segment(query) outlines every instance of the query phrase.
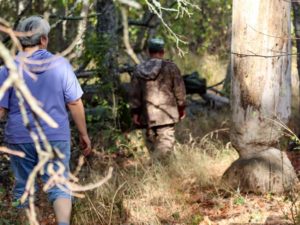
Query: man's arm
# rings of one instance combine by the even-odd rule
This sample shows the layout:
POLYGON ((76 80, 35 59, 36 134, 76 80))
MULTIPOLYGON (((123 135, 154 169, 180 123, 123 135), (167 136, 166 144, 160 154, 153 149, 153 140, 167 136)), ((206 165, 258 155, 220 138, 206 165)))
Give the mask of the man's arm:
POLYGON ((81 98, 77 100, 69 103, 67 105, 72 117, 79 132, 80 144, 83 149, 83 154, 86 156, 90 154, 91 152, 91 144, 87 131, 85 116, 85 113, 83 105, 81 98))

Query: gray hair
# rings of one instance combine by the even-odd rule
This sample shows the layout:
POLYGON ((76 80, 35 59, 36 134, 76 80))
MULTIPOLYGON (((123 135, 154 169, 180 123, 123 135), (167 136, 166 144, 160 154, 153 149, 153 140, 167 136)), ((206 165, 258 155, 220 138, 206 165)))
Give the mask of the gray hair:
POLYGON ((39 16, 31 16, 19 22, 19 23, 16 30, 19 32, 31 32, 30 35, 23 36, 19 37, 22 46, 25 47, 35 46, 40 44, 40 40, 42 36, 46 36, 47 38, 49 31, 50 33, 50 26, 48 22, 46 20, 39 16))

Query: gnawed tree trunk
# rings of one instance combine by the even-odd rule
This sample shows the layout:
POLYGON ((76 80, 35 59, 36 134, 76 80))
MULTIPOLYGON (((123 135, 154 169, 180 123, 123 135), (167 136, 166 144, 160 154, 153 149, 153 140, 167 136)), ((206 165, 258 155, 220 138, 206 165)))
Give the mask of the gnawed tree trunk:
POLYGON ((296 180, 296 176, 293 168, 285 153, 275 148, 282 133, 280 126, 274 122, 279 120, 284 123, 288 122, 291 111, 291 60, 289 55, 291 47, 290 36, 290 5, 289 1, 273 0, 256 1, 250 0, 233 0, 232 63, 232 118, 231 139, 232 145, 238 150, 240 158, 231 165, 224 175, 224 181, 233 188, 246 192, 282 192, 290 189, 296 180))

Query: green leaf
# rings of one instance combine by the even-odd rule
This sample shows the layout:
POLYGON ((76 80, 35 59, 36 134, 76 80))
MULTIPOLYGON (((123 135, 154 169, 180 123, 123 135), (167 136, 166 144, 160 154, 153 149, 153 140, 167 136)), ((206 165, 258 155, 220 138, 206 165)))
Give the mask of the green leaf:
POLYGON ((12 207, 18 207, 20 204, 20 200, 17 200, 12 202, 12 207))
POLYGON ((234 199, 234 204, 237 205, 244 205, 245 203, 245 198, 243 196, 239 196, 234 199))

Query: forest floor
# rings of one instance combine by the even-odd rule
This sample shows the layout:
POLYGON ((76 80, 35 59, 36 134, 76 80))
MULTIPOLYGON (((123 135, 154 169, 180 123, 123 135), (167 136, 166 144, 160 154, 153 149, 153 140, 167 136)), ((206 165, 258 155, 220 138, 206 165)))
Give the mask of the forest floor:
POLYGON ((297 218, 299 209, 298 191, 280 196, 269 193, 261 196, 250 194, 242 194, 237 190, 230 190, 222 185, 221 180, 223 173, 238 156, 236 152, 231 146, 229 138, 229 109, 192 108, 188 107, 188 117, 177 126, 177 141, 175 155, 167 166, 156 163, 148 165, 149 157, 143 143, 143 139, 140 131, 135 131, 126 135, 129 141, 128 146, 124 147, 119 153, 112 154, 98 153, 86 163, 82 176, 89 181, 95 181, 101 178, 109 166, 113 166, 115 170, 114 176, 111 181, 97 190, 87 193, 86 199, 77 201, 74 208, 73 224, 130 224, 134 225, 145 224, 149 225, 170 224, 196 225, 203 224, 229 225, 234 224, 300 224, 297 218))
POLYGON ((89 180, 96 180, 101 178, 100 174, 107 170, 108 165, 113 165, 115 169, 114 177, 110 182, 100 189, 87 194, 87 199, 79 201, 75 204, 73 222, 75 224, 119 224, 134 225, 145 224, 150 225, 169 224, 196 225, 201 224, 205 225, 256 224, 271 224, 275 225, 286 224, 300 224, 297 217, 299 208, 298 191, 283 195, 275 195, 271 193, 263 195, 242 194, 237 190, 230 190, 222 185, 221 181, 222 175, 232 162, 238 157, 237 153, 231 146, 229 138, 229 109, 224 110, 197 107, 188 109, 188 117, 177 126, 177 141, 175 155, 167 165, 162 165, 158 163, 147 165, 148 156, 147 151, 143 146, 143 139, 139 130, 126 135, 130 141, 128 148, 123 149, 123 154, 103 155, 99 154, 88 162, 89 180), (106 162, 100 166, 99 161, 106 162))
MULTIPOLYGON (((95 154, 87 160, 80 173, 81 183, 85 184, 99 180, 105 175, 109 166, 114 166, 114 174, 112 179, 105 185, 95 190, 87 192, 85 199, 75 199, 72 222, 75 225, 115 225, 119 224, 134 225, 144 224, 149 225, 169 224, 196 225, 201 224, 205 225, 256 224, 300 224, 297 217, 299 208, 298 191, 280 196, 269 193, 265 195, 242 194, 237 190, 230 190, 222 186, 221 181, 222 175, 228 167, 238 156, 236 152, 230 145, 228 129, 229 125, 229 115, 228 110, 204 109, 197 111, 189 109, 188 116, 177 128, 177 142, 174 156, 166 166, 159 163, 149 164, 149 156, 143 144, 143 137, 141 131, 134 131, 125 135, 128 140, 127 146, 114 153, 107 153, 95 150, 95 154)), ((27 223, 18 221, 21 216, 20 212, 13 208, 11 198, 12 177, 9 173, 5 174, 6 168, 2 169, 0 188, 0 225, 25 224, 27 223)), ((56 223, 51 207, 44 194, 39 194, 37 204, 41 225, 51 225, 56 223)))

